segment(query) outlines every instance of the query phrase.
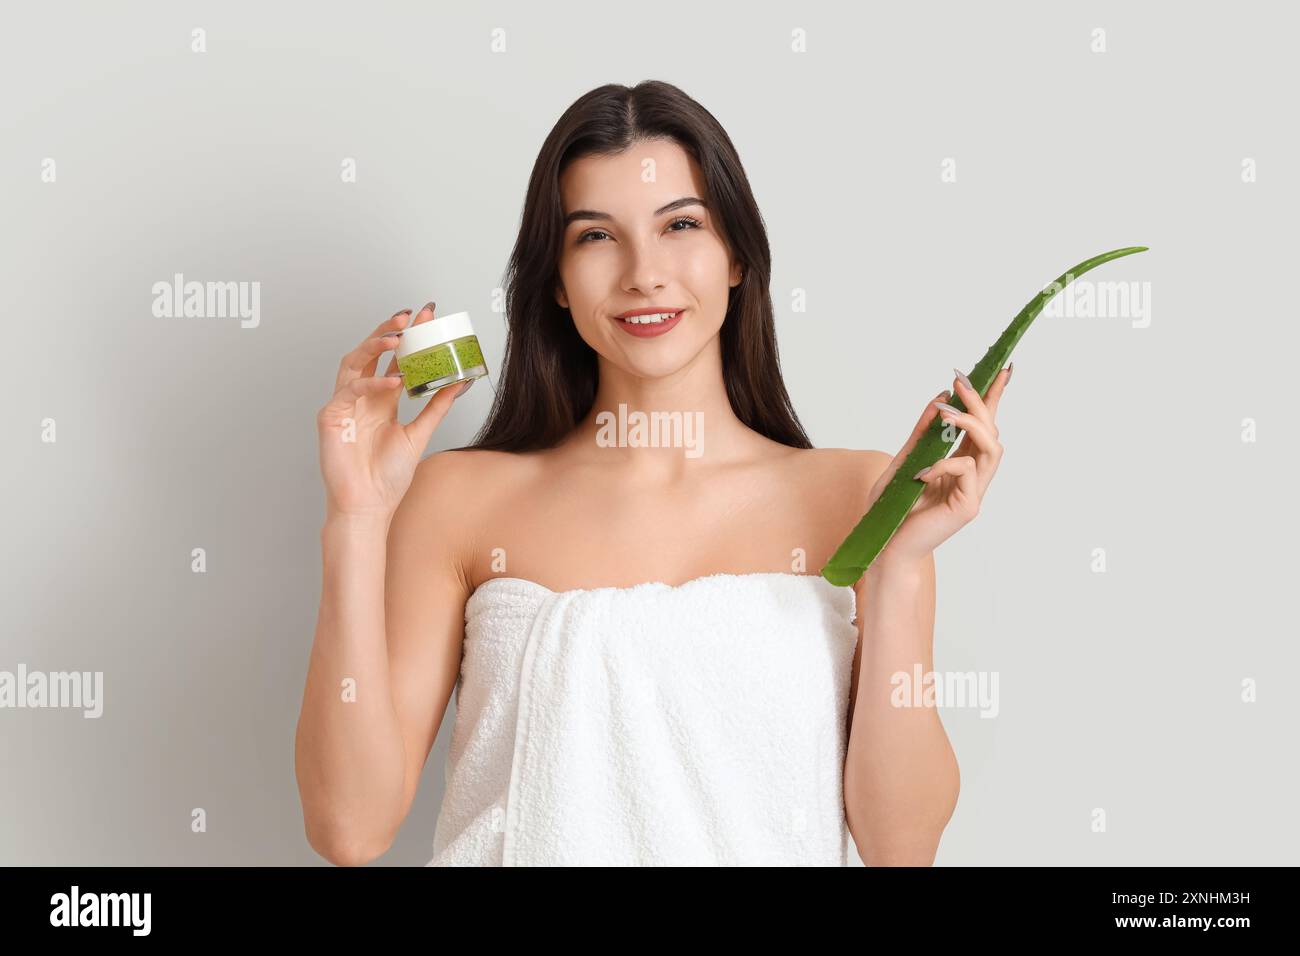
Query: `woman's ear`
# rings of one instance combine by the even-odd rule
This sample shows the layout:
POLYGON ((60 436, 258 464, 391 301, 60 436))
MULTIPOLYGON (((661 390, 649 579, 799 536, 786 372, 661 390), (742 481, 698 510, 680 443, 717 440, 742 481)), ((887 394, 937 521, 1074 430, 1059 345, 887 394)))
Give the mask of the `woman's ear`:
POLYGON ((745 270, 743 263, 735 262, 732 267, 729 285, 733 288, 739 285, 743 279, 745 270))
POLYGON ((555 298, 560 307, 567 310, 569 307, 567 296, 564 291, 562 283, 557 283, 555 290, 555 298))

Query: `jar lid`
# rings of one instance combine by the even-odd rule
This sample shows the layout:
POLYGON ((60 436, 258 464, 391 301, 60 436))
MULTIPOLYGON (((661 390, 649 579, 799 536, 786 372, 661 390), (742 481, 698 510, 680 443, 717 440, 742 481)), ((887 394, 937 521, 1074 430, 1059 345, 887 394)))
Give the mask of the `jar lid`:
POLYGON ((398 358, 474 333, 468 312, 459 312, 437 317, 428 321, 412 325, 393 334, 400 334, 400 341, 395 353, 398 358))

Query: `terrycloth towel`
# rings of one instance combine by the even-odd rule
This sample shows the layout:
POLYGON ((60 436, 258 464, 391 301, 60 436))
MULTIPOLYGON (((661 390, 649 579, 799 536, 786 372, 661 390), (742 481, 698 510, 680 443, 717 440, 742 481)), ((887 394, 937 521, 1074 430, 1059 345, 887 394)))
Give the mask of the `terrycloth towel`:
POLYGON ((842 786, 852 659, 857 640, 855 592, 812 574, 713 574, 675 586, 654 582, 628 587, 554 591, 524 578, 494 578, 478 587, 467 602, 465 640, 443 802, 435 828, 433 865, 846 865, 848 839, 842 786))

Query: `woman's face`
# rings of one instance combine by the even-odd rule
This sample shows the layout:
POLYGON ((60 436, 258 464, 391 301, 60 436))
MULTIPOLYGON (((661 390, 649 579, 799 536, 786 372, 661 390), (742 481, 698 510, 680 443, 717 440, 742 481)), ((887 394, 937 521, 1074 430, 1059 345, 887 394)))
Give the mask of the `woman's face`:
POLYGON ((658 139, 638 143, 616 156, 588 156, 570 163, 561 179, 561 195, 566 218, 557 302, 570 311, 579 335, 602 357, 627 372, 644 377, 663 377, 687 365, 717 336, 726 313, 729 289, 740 283, 742 267, 732 259, 714 217, 703 204, 707 199, 698 163, 674 141, 658 139), (649 308, 685 311, 665 325, 630 325, 616 318, 627 311, 649 308), (633 334, 659 329, 660 335, 633 334))

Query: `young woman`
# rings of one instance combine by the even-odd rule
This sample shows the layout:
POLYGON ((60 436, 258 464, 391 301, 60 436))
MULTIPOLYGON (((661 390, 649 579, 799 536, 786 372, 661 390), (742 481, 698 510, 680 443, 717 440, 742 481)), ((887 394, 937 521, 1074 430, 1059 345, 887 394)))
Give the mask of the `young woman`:
POLYGON ((934 548, 974 518, 1003 453, 994 416, 1010 370, 1002 371, 982 399, 959 371, 953 387, 969 410, 961 414, 935 395, 900 453, 811 448, 781 379, 769 289, 770 252, 761 217, 733 143, 711 114, 680 90, 663 82, 602 86, 575 101, 548 136, 534 167, 508 275, 506 354, 489 418, 471 445, 420 457, 463 386, 442 388, 406 426, 397 421, 399 377, 374 373, 406 324, 433 320, 435 303, 388 318, 341 361, 332 398, 317 415, 326 498, 321 605, 297 735, 296 766, 309 844, 335 864, 363 864, 386 851, 406 816, 454 688, 457 714, 431 865, 844 864, 849 837, 866 864, 930 864, 959 793, 958 765, 935 709, 891 707, 891 674, 933 670, 934 548), (938 413, 964 432, 956 451, 918 478, 929 486, 889 544, 854 588, 832 586, 817 574, 938 413), (610 423, 642 412, 696 423, 695 443, 636 441, 610 423))

